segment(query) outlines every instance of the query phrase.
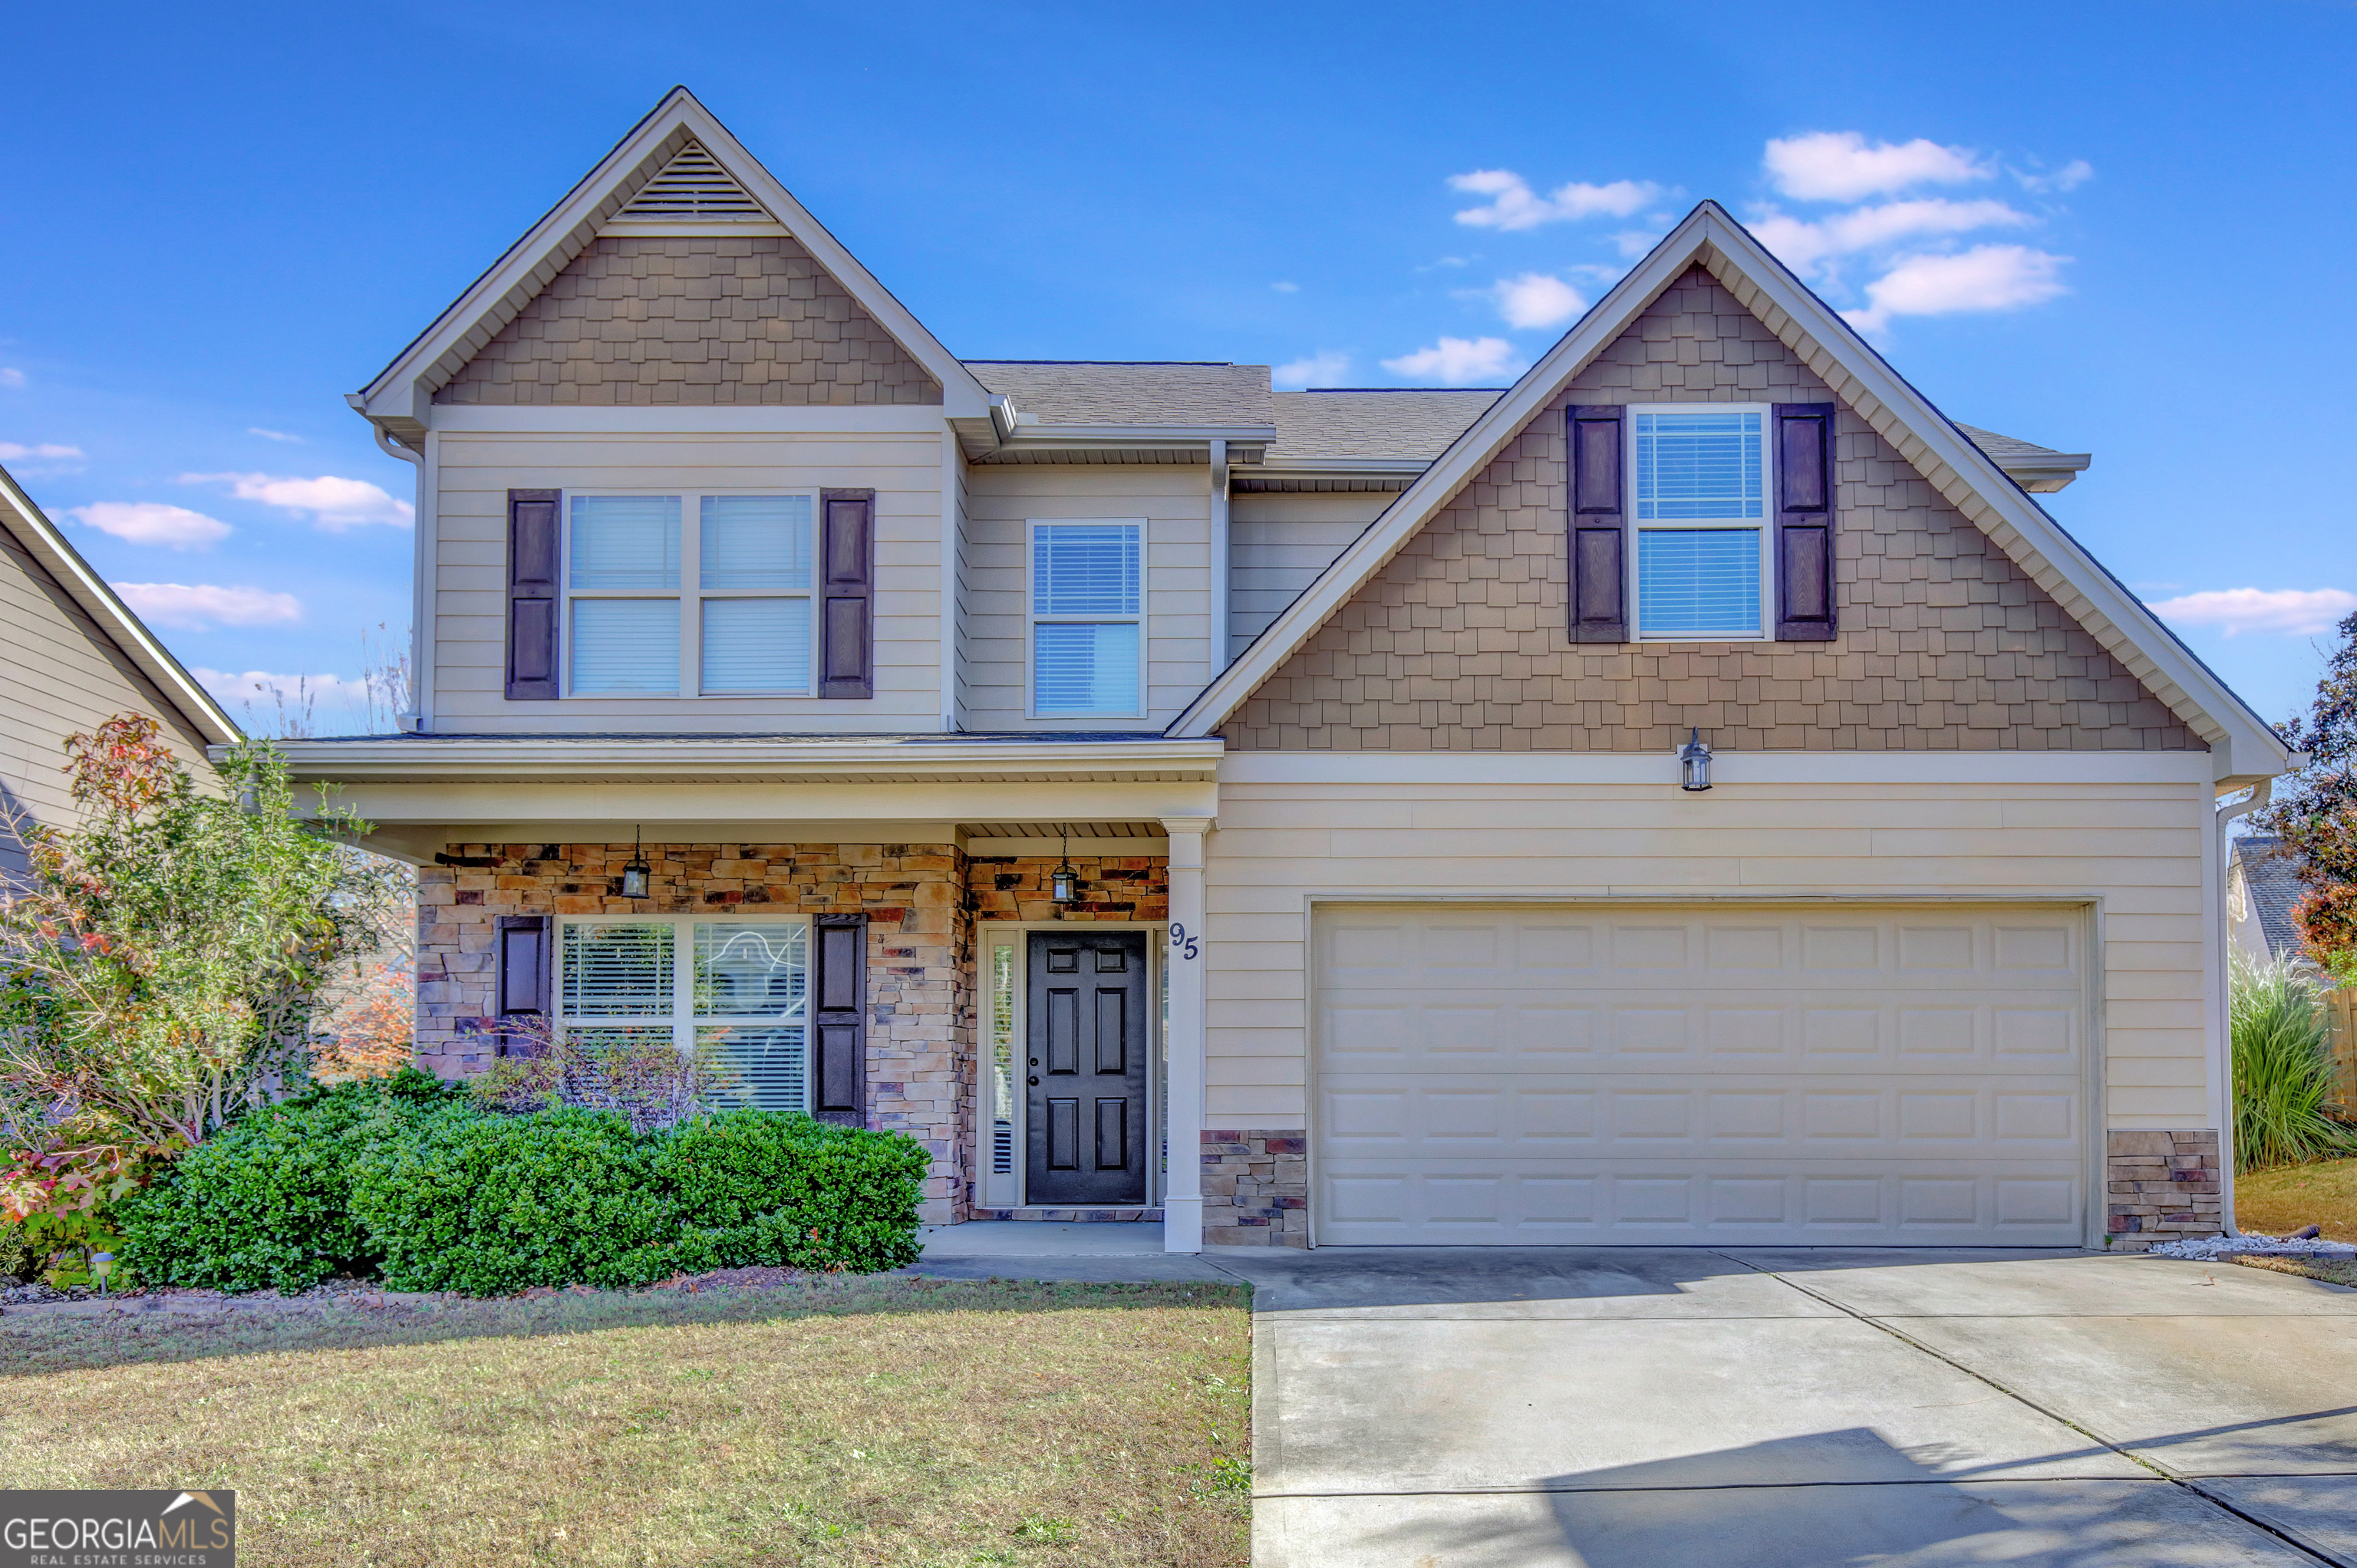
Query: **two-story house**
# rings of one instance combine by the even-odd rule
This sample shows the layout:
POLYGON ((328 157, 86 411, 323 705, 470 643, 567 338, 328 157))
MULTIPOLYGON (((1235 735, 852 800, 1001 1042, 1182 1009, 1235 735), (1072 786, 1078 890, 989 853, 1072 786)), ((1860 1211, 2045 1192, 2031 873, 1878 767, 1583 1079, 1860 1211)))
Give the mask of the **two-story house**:
POLYGON ((2225 1128, 2218 797, 2283 768, 2279 740, 2040 508, 2087 460, 1953 424, 1715 203, 1699 206, 1508 390, 1276 392, 1259 365, 974 361, 954 357, 686 91, 676 91, 351 402, 417 477, 417 704, 407 733, 289 746, 423 871, 419 1054, 446 1075, 479 1069, 516 1015, 553 1014, 566 1028, 721 1053, 751 1101, 908 1132, 933 1153, 929 1217, 1162 1214, 1168 1243, 2072 1243, 2217 1229, 2225 1128))

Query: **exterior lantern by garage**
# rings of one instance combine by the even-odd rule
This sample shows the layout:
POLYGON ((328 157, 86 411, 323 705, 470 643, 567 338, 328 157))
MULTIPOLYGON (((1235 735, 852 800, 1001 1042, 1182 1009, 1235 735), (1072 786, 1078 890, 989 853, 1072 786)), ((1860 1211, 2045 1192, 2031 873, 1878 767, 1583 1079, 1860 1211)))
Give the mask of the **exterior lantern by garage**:
POLYGON ((1710 770, 1712 753, 1707 744, 1700 741, 1697 728, 1690 728, 1690 740, 1677 751, 1680 788, 1687 791, 1704 791, 1712 788, 1710 770))
POLYGON ((1077 870, 1069 861, 1069 835, 1064 838, 1061 863, 1052 873, 1050 880, 1051 900, 1058 905, 1069 905, 1077 901, 1079 897, 1077 870))
POLYGON ((650 896, 651 865, 644 860, 640 848, 641 831, 634 829, 634 850, 632 859, 624 865, 620 879, 620 897, 632 899, 644 899, 650 896))

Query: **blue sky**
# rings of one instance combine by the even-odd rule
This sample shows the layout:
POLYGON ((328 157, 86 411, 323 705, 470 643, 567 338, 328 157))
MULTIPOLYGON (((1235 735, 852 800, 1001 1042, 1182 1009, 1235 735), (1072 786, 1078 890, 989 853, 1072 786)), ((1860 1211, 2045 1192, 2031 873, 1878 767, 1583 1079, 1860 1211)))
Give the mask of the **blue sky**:
MULTIPOLYGON (((2343 3, 1993 5, 1973 8, 1819 3, 1798 27, 1691 5, 1208 6, 1137 15, 1105 6, 441 5, 386 12, 343 6, 18 8, 11 16, 12 104, 0 134, 14 177, 0 212, 0 456, 190 663, 226 675, 357 677, 364 633, 407 627, 410 478, 342 403, 568 187, 674 81, 685 81, 952 349, 969 357, 1232 360, 1285 366, 1311 384, 1488 383, 1529 361, 1664 222, 1706 195, 1756 224, 1953 417, 2096 458, 2051 510, 2270 719, 2307 702, 2323 627, 2357 602, 2357 489, 2347 482, 2357 320, 2348 303, 2357 165, 2357 10, 2343 3)), ((332 731, 358 716, 333 685, 317 716, 332 731)))

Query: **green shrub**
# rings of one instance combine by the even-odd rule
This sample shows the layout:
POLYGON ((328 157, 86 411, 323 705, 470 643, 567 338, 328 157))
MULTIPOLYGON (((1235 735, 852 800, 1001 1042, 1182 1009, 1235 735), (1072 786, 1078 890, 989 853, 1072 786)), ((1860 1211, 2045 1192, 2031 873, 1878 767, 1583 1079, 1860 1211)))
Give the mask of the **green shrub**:
POLYGON ((2287 960, 2253 961, 2236 958, 2230 981, 2230 1036, 2233 1076, 2235 1167, 2239 1173, 2357 1153, 2357 1130, 2328 1114, 2333 1094, 2328 1022, 2318 1004, 2315 983, 2287 960))
POLYGON ((679 1273, 760 1264, 867 1273, 915 1261, 918 1193, 929 1160, 907 1137, 824 1125, 803 1116, 739 1110, 663 1131, 635 1133, 619 1114, 562 1109, 515 1116, 443 1113, 420 1121, 407 1137, 378 1141, 355 1165, 351 1211, 382 1251, 386 1281, 397 1288, 497 1295, 540 1284, 643 1285, 679 1273))
POLYGON ((424 1115, 469 1113, 464 1090, 447 1088, 412 1068, 390 1078, 317 1088, 246 1115, 172 1163, 150 1186, 119 1198, 112 1213, 124 1236, 120 1265, 145 1283, 242 1291, 270 1287, 293 1294, 339 1273, 374 1273, 382 1249, 350 1209, 352 1163, 381 1139, 399 1138, 424 1115))

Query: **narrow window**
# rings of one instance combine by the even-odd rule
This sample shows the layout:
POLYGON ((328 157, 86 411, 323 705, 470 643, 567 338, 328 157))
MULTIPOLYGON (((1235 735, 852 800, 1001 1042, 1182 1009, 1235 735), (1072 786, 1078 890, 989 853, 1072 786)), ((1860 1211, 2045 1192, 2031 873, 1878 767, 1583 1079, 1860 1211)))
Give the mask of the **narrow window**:
POLYGON ((1142 713, 1142 522, 1041 522, 1031 525, 1031 628, 1033 714, 1039 716, 1136 716, 1142 713))
POLYGON ((566 582, 568 598, 570 691, 577 694, 674 694, 679 690, 681 499, 678 496, 575 496, 571 498, 566 582))
POLYGON ((723 1099, 767 1110, 808 1112, 810 1105, 810 926, 802 919, 720 922, 672 918, 564 921, 557 992, 561 1025, 568 1036, 597 1047, 662 1044, 714 1060, 724 1079, 723 1099))
POLYGON ((1674 412, 1631 410, 1631 465, 1637 537, 1633 564, 1637 638, 1711 640, 1760 639, 1768 636, 1761 585, 1766 549, 1764 410, 1749 407, 1687 409, 1674 412))
POLYGON ((1017 1114, 1015 1045, 1017 972, 1016 945, 1003 940, 991 946, 989 1026, 991 1044, 991 1172, 996 1176, 1013 1173, 1017 1114))

